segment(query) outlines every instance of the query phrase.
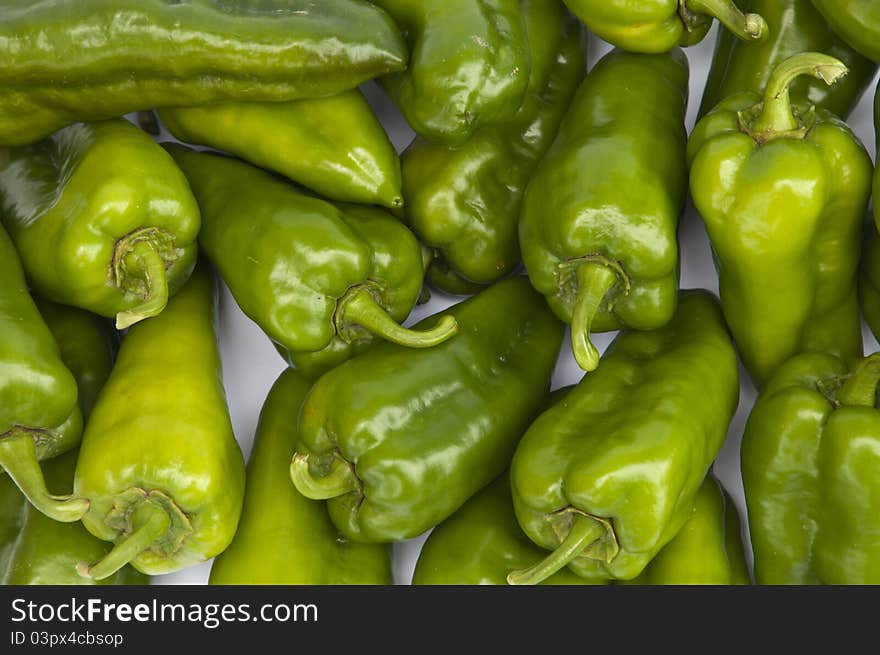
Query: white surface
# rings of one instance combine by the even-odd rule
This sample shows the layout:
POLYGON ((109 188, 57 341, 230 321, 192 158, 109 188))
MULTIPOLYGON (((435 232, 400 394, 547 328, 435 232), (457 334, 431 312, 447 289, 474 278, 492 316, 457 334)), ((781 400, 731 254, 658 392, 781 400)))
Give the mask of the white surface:
MULTIPOLYGON (((271 386, 284 367, 284 363, 260 329, 241 313, 231 295, 224 289, 221 299, 220 334, 225 383, 234 430, 245 456, 249 455, 261 406, 271 386)), ((712 261, 709 244, 702 222, 689 202, 679 230, 681 257, 681 288, 703 287, 718 293, 717 277, 712 261)), ((737 503, 745 524, 745 509, 739 465, 739 445, 744 424, 755 398, 755 391, 743 371, 739 406, 715 465, 715 473, 737 503)), ((702 43, 686 50, 691 66, 691 85, 687 125, 689 133, 693 127, 708 72, 714 45, 717 25, 702 43)), ((413 137, 413 133, 388 99, 371 83, 363 88, 397 148, 401 152, 413 137)), ((420 547, 427 534, 394 546, 394 578, 396 584, 409 584, 420 547)), ((872 104, 875 82, 847 122, 875 155, 872 104)), ((172 574, 153 578, 153 584, 203 584, 207 582, 211 562, 207 562, 172 574)), ((576 366, 566 340, 553 379, 553 388, 577 382, 584 373, 576 366)), ((454 300, 435 292, 430 302, 416 309, 407 321, 409 325, 448 306, 454 300)), ((594 37, 590 43, 589 67, 611 48, 594 37)), ((594 335, 594 342, 602 353, 616 333, 594 335)), ((863 324, 866 353, 878 350, 878 343, 863 324)))

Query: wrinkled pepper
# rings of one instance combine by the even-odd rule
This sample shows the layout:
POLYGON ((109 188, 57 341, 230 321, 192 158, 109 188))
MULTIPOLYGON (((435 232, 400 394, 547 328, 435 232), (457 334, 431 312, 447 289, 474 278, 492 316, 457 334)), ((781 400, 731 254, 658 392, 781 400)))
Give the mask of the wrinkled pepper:
POLYGON ((185 178, 166 152, 141 130, 121 119, 99 123, 71 125, 33 146, 0 150, 0 216, 19 252, 28 280, 37 294, 56 302, 76 306, 107 317, 115 317, 119 330, 162 311, 167 301, 188 278, 196 261, 200 214, 185 178))
MULTIPOLYGON (((864 247, 861 263, 861 272, 859 286, 860 305, 866 321, 876 338, 880 339, 880 291, 880 238, 878 238, 878 229, 880 229, 880 164, 875 169, 873 191, 874 219, 866 221, 864 247)), ((878 149, 880 153, 880 85, 878 85, 875 101, 875 127, 878 149)))
POLYGON ((342 537, 331 522, 324 503, 304 498, 291 484, 289 466, 297 441, 297 416, 311 384, 294 369, 286 369, 274 383, 261 412, 253 449, 248 466, 243 510, 235 536, 229 547, 214 559, 209 581, 213 585, 283 584, 288 585, 315 585, 358 584, 390 585, 392 581, 390 550, 385 544, 362 544, 351 542, 342 537))
POLYGON ((419 299, 424 273, 421 249, 415 237, 400 221, 377 208, 348 206, 343 210, 323 200, 304 194, 292 186, 253 166, 216 154, 196 152, 170 143, 167 147, 188 178, 203 213, 199 243, 218 270, 243 312, 255 321, 305 375, 314 378, 369 344, 375 335, 412 347, 430 347, 454 335, 457 327, 451 317, 427 331, 414 331, 399 326, 419 299))
POLYGON ((566 5, 594 34, 615 46, 634 52, 654 54, 667 52, 678 46, 686 47, 701 42, 710 29, 715 18, 740 39, 753 41, 765 38, 768 28, 763 18, 755 13, 743 14, 732 0, 604 0, 565 0, 566 5))
POLYGON ((333 95, 380 75, 403 69, 409 56, 399 31, 386 13, 360 0, 223 0, 44 0, 40 2, 0 0, 0 134, 0 145, 24 145, 41 139, 62 127, 78 121, 95 121, 155 107, 207 104, 231 100, 276 101, 333 95))
POLYGON ((812 0, 815 7, 821 12, 832 28, 836 32, 855 49, 875 61, 880 62, 880 4, 875 0, 812 0))
POLYGON ((523 0, 523 11, 530 53, 530 75, 524 102, 511 121, 477 130, 461 147, 450 147, 417 137, 402 155, 403 183, 407 221, 422 241, 434 249, 436 257, 428 272, 431 281, 445 291, 457 293, 461 289, 455 282, 444 284, 445 276, 461 277, 466 282, 487 285, 509 273, 520 261, 517 227, 523 191, 538 161, 550 145, 571 99, 585 72, 585 34, 579 23, 570 16, 559 0, 523 0))
POLYGON ((841 60, 850 70, 848 75, 831 86, 811 77, 800 77, 791 84, 790 94, 797 103, 809 102, 845 119, 851 113, 874 76, 876 64, 851 48, 831 30, 826 20, 816 10, 810 0, 738 0, 739 6, 764 17, 769 27, 769 37, 759 42, 741 41, 725 30, 719 33, 700 109, 700 116, 704 115, 728 96, 747 91, 762 93, 773 71, 783 61, 796 54, 809 51, 821 52, 841 60))
POLYGON ((367 101, 359 90, 351 90, 326 98, 305 99, 289 102, 262 103, 234 102, 213 105, 168 108, 158 111, 160 119, 173 135, 181 141, 208 146, 237 156, 256 165, 277 172, 331 200, 380 205, 392 208, 402 207, 400 160, 385 131, 367 101))
POLYGON ((737 358, 717 301, 708 291, 683 290, 673 321, 655 331, 623 331, 614 339, 597 370, 586 376, 559 402, 533 421, 517 447, 511 465, 511 486, 518 523, 535 543, 554 552, 532 566, 509 573, 510 584, 536 584, 567 565, 583 578, 628 580, 636 577, 691 517, 698 491, 723 441, 738 402, 739 388, 737 358))
POLYGON ((863 359, 852 365, 833 355, 808 353, 793 357, 780 366, 762 390, 747 421, 741 445, 741 461, 756 579, 759 584, 880 584, 880 518, 875 504, 880 490, 880 417, 876 392, 880 377, 880 352, 863 359))
POLYGON ((39 462, 59 455, 77 446, 82 434, 82 413, 77 403, 78 395, 76 380, 62 360, 58 345, 29 294, 24 275, 12 241, 0 226, 0 474, 6 473, 35 507, 52 519, 67 522, 76 521, 86 506, 83 500, 54 495, 48 491, 39 462))
POLYGON ((422 321, 416 326, 425 330, 452 316, 461 328, 457 336, 431 349, 413 350, 384 341, 319 378, 302 407, 299 424, 300 441, 291 463, 291 477, 299 492, 312 499, 328 499, 329 516, 340 531, 353 541, 386 542, 414 537, 444 520, 504 470, 523 431, 546 401, 563 334, 563 327, 523 276, 502 280, 476 295, 422 321))
POLYGON ((857 294, 857 276, 861 229, 870 194, 872 163, 867 151, 845 123, 824 109, 790 102, 788 84, 801 75, 810 74, 831 84, 848 70, 839 60, 817 53, 806 53, 787 59, 774 70, 763 97, 749 91, 726 99, 696 125, 688 146, 691 194, 710 236, 719 276, 721 304, 744 364, 759 388, 782 362, 800 351, 827 352, 853 358, 861 356, 862 346, 857 294))
POLYGON ((400 27, 411 53, 407 69, 380 77, 380 82, 415 132, 428 139, 448 144, 462 144, 478 127, 506 121, 513 117, 523 100, 528 80, 530 63, 520 0, 372 0, 392 15, 400 27))
POLYGON ((663 55, 639 55, 616 50, 603 57, 588 74, 572 102, 555 139, 527 186, 518 228, 523 260, 534 288, 544 294, 556 315, 571 325, 572 349, 577 362, 586 372, 597 368, 599 355, 589 338, 591 331, 608 331, 622 328, 653 329, 668 323, 675 311, 678 281, 677 224, 686 197, 685 112, 688 95, 688 62, 680 48, 663 55))
POLYGON ((134 325, 125 336, 112 372, 97 401, 83 437, 74 483, 74 496, 88 500, 89 506, 81 521, 99 539, 115 542, 111 551, 97 562, 82 561, 76 566, 79 574, 99 581, 113 574, 129 562, 138 570, 149 575, 169 573, 217 555, 228 546, 236 530, 244 489, 244 460, 233 433, 222 381, 220 356, 214 328, 218 292, 210 267, 203 262, 161 315, 134 325))

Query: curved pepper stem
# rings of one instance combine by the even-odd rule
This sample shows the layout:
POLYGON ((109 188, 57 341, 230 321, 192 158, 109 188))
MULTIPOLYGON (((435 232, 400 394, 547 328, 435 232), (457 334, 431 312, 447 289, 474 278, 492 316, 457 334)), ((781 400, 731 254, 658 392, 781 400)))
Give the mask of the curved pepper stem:
POLYGON ((48 517, 58 521, 67 523, 79 520, 89 509, 88 499, 71 496, 57 496, 49 493, 38 459, 32 433, 24 429, 19 429, 0 437, 0 465, 6 472, 33 506, 48 517))
POLYGON ((147 549, 171 527, 172 522, 171 518, 165 510, 156 504, 148 503, 136 509, 131 521, 141 525, 114 545, 113 549, 101 560, 93 565, 83 562, 77 563, 76 570, 81 577, 102 580, 112 575, 135 558, 139 554, 147 549))
POLYGON ((862 360, 844 384, 838 391, 836 398, 841 405, 875 407, 877 400, 877 388, 880 381, 880 353, 875 353, 862 360))
POLYGON ((165 263, 158 251, 147 241, 138 241, 124 258, 123 264, 126 275, 142 277, 146 290, 145 301, 137 307, 118 313, 116 319, 116 328, 122 330, 142 320, 160 314, 167 304, 169 295, 166 276, 165 263))
POLYGON ((743 14, 732 0, 685 0, 686 9, 692 13, 712 15, 716 18, 730 31, 743 40, 761 40, 768 34, 769 28, 764 18, 757 14, 751 13, 743 14))
POLYGON ((352 467, 347 463, 338 459, 334 461, 331 472, 327 475, 316 479, 309 471, 308 455, 297 452, 292 459, 290 467, 290 475, 294 485, 301 495, 314 500, 324 500, 340 496, 358 490, 360 486, 352 467))
POLYGON ((613 269, 598 261, 588 261, 578 266, 577 271, 578 293, 572 316, 571 329, 572 348, 575 360, 582 369, 589 372, 595 370, 599 363, 600 355, 590 339, 591 325, 606 295, 618 283, 618 275, 613 269))
POLYGON ((354 324, 364 328, 373 334, 399 345, 416 348, 423 348, 438 345, 458 333, 458 324, 453 316, 445 316, 432 328, 428 330, 418 331, 405 328, 394 321, 378 303, 366 287, 358 287, 345 295, 340 301, 340 309, 336 318, 337 330, 341 331, 345 324, 354 324))
POLYGON ((515 585, 534 585, 542 582, 557 572, 580 555, 592 543, 603 536, 605 528, 601 523, 587 516, 577 515, 574 519, 569 533, 557 549, 542 561, 529 568, 511 572, 507 577, 508 584, 515 585))

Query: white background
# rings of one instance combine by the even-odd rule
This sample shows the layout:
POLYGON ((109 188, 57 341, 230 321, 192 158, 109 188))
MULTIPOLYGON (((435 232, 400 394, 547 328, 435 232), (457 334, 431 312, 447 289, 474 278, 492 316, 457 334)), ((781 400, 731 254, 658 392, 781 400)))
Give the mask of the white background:
MULTIPOLYGON (((240 311, 225 287, 221 296, 220 328, 219 333, 229 407, 236 436, 247 459, 249 455, 261 407, 270 388, 285 365, 262 331, 240 311)), ((681 256, 681 288, 703 287, 718 293, 717 278, 703 224, 689 201, 679 229, 681 256)), ((739 465, 739 445, 744 424, 755 398, 755 390, 741 368, 740 404, 715 465, 716 474, 737 503, 746 530, 745 509, 739 465)), ((686 50, 691 66, 690 100, 687 118, 688 132, 693 128, 711 60, 717 25, 703 42, 686 50)), ((396 148, 402 152, 414 135, 396 109, 372 82, 362 87, 386 128, 396 148)), ((420 547, 427 534, 395 545, 393 553, 395 584, 409 584, 420 547)), ((847 121, 874 156, 875 152, 872 113, 875 82, 847 121)), ((171 574, 153 577, 153 584, 206 584, 211 565, 211 561, 171 574)), ((583 374, 572 359, 567 334, 552 382, 554 388, 577 382, 583 374)), ((406 324, 411 324, 452 304, 456 298, 433 292, 431 301, 415 310, 406 324)), ((611 48, 607 44, 591 36, 588 63, 590 67, 611 48)), ((594 335, 594 342, 602 353, 616 333, 594 335)), ((878 343, 863 324, 866 353, 878 350, 878 343)))

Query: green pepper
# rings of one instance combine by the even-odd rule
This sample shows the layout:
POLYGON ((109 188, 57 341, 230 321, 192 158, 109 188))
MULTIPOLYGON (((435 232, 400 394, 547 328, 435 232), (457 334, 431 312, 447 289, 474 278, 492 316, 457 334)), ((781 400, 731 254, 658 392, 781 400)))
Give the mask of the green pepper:
POLYGON ((232 102, 213 105, 169 108, 158 111, 161 120, 174 136, 183 141, 204 145, 233 154, 261 167, 277 172, 332 200, 381 205, 392 208, 402 207, 400 161, 384 129, 360 90, 351 90, 326 98, 306 99, 283 103, 262 103, 232 102))
POLYGON ((812 0, 815 7, 821 12, 832 28, 836 32, 855 49, 875 61, 880 62, 880 5, 874 0, 812 0))
POLYGON ((417 137, 402 155, 403 179, 407 221, 423 242, 435 249, 436 259, 431 267, 441 272, 429 271, 429 278, 444 291, 458 291, 457 284, 444 284, 445 276, 461 277, 467 282, 486 285, 506 275, 520 262, 517 226, 524 189, 537 163, 552 141, 573 94, 583 77, 585 68, 585 35, 579 23, 571 17, 559 0, 523 0, 523 11, 531 58, 529 83, 524 102, 511 121, 477 130, 461 147, 450 147, 417 137))
POLYGON ((431 347, 455 334, 455 321, 451 318, 422 333, 400 327, 418 300, 424 275, 420 245, 408 229, 392 216, 377 208, 346 206, 343 211, 328 202, 299 192, 292 186, 255 167, 219 155, 197 152, 170 143, 167 147, 188 178, 203 212, 199 243, 214 264, 241 308, 288 354, 288 361, 312 379, 369 344, 374 334, 412 347, 431 347))
POLYGON ((478 127, 506 121, 514 116, 523 100, 529 75, 529 53, 519 0, 372 0, 392 15, 400 26, 411 52, 408 69, 381 77, 380 81, 415 132, 428 139, 454 145, 463 143, 478 127))
POLYGON ((727 428, 737 406, 739 391, 737 358, 716 299, 704 290, 682 291, 673 321, 655 331, 622 331, 611 344, 596 372, 586 375, 568 395, 533 421, 518 445, 511 464, 511 487, 519 525, 536 544, 555 552, 528 569, 512 572, 507 580, 513 584, 535 584, 567 565, 580 576, 596 579, 632 579, 639 575, 662 547, 669 543, 691 516, 698 491, 726 435, 727 428))
POLYGON ((231 100, 277 101, 333 95, 380 75, 404 69, 408 54, 399 31, 386 13, 360 0, 110 0, 0 0, 0 129, 0 145, 24 145, 42 139, 63 126, 79 121, 95 121, 155 107, 207 104, 231 100))
POLYGON ((717 37, 714 54, 700 109, 701 117, 726 98, 737 93, 749 91, 762 93, 773 70, 786 59, 801 52, 815 51, 830 55, 844 62, 850 70, 849 74, 831 87, 812 77, 801 77, 793 82, 790 89, 792 97, 798 102, 808 102, 845 118, 853 110, 874 76, 876 64, 859 54, 833 33, 827 22, 816 10, 810 0, 739 0, 739 6, 764 16, 769 26, 769 37, 761 42, 749 42, 736 39, 730 32, 722 31, 717 37))
POLYGON ((877 472, 880 468, 880 413, 877 408, 877 388, 880 377, 880 353, 876 353, 851 366, 834 355, 807 353, 795 356, 780 366, 761 392, 748 419, 741 444, 741 461, 756 579, 759 584, 880 584, 880 518, 875 507, 880 488, 877 472))
POLYGON ((327 499, 331 520, 345 536, 355 541, 384 542, 411 538, 438 524, 505 469, 524 429, 546 400, 564 329, 523 276, 500 281, 475 296, 420 322, 417 327, 429 328, 453 316, 461 329, 455 337, 432 349, 412 350, 385 341, 322 376, 311 390, 299 416, 300 441, 291 464, 291 477, 298 490, 308 498, 327 499))
POLYGON ((861 356, 862 346, 857 294, 857 276, 861 228, 870 194, 872 163, 867 151, 845 123, 824 109, 790 102, 788 84, 801 75, 810 74, 831 84, 848 70, 839 60, 817 53, 806 53, 788 59, 774 70, 763 97, 749 91, 726 99, 696 125, 688 146, 692 200, 706 225, 716 259, 722 307, 743 361, 757 386, 762 385, 782 362, 800 351, 829 352, 852 358, 861 356))
POLYGON ((196 237, 200 226, 199 211, 185 178, 168 154, 146 134, 122 119, 92 124, 76 124, 63 129, 36 145, 0 150, 0 216, 19 251, 26 275, 35 292, 50 300, 79 307, 116 320, 119 330, 162 311, 169 296, 174 294, 190 275, 197 255, 196 237))
POLYGON ((66 522, 76 521, 86 506, 83 500, 53 495, 47 489, 39 461, 54 457, 76 447, 82 434, 82 413, 77 403, 78 394, 75 378, 62 360, 58 345, 29 294, 24 275, 12 242, 4 230, 0 227, 0 475, 4 470, 26 497, 37 509, 53 519, 66 522))
POLYGON ((81 575, 101 581, 129 562, 138 570, 149 575, 168 573, 212 557, 223 551, 233 538, 240 512, 244 487, 244 460, 233 433, 222 382, 220 358, 214 327, 217 297, 212 271, 203 263, 160 315, 133 326, 127 333, 112 372, 100 394, 84 434, 74 481, 74 494, 89 501, 88 512, 82 516, 84 526, 96 537, 115 544, 110 552, 96 564, 82 562, 76 566, 81 575))
POLYGON ((578 89, 551 148, 542 160, 527 187, 520 218, 519 235, 523 259, 533 286, 546 296, 556 315, 571 325, 572 348, 577 362, 587 372, 597 368, 599 355, 590 340, 590 332, 623 328, 654 329, 668 323, 675 311, 678 281, 677 223, 686 196, 685 115, 688 93, 688 62, 681 49, 660 55, 641 55, 615 50, 598 62, 578 89))
MULTIPOLYGON (((867 322, 876 338, 880 333, 880 238, 878 238, 878 229, 880 229, 880 163, 875 170, 873 189, 874 219, 866 222, 866 235, 861 263, 861 272, 859 286, 860 306, 867 322)), ((878 153, 880 153, 880 85, 878 85, 875 101, 875 119, 878 153)))
POLYGON ((741 13, 733 0, 605 0, 565 0, 565 4, 593 33, 615 46, 634 52, 654 54, 667 52, 678 46, 689 46, 698 43, 706 36, 715 18, 740 39, 755 41, 765 38, 768 30, 766 22, 760 15, 741 13))
POLYGON ((324 503, 304 498, 291 484, 289 466, 297 440, 297 415, 311 384, 294 369, 285 369, 272 387, 261 412, 253 449, 247 469, 247 480, 242 514, 235 537, 229 547, 214 560, 209 582, 215 585, 279 584, 292 585, 338 584, 387 585, 392 583, 390 551, 385 544, 360 544, 351 542, 342 537, 331 523, 324 503))

